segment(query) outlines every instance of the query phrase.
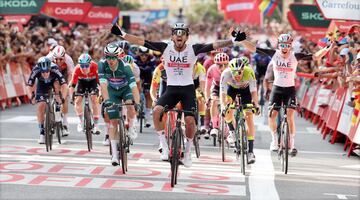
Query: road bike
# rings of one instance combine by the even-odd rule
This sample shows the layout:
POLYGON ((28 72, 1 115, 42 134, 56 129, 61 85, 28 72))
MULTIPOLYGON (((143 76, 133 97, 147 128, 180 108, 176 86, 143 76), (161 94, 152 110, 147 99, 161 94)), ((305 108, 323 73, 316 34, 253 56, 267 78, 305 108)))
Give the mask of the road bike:
MULTIPOLYGON (((131 103, 125 103, 113 104, 112 106, 105 108, 105 112, 107 112, 111 120, 113 119, 117 119, 118 121, 117 133, 119 136, 119 145, 118 147, 119 157, 121 161, 122 171, 124 175, 128 169, 128 162, 127 155, 130 151, 130 146, 133 142, 130 138, 128 134, 128 131, 125 126, 125 119, 123 114, 122 113, 122 107, 126 106, 135 105, 134 101, 131 103)), ((114 153, 115 152, 111 152, 111 142, 110 144, 110 154, 114 153)))
POLYGON ((92 134, 101 134, 99 133, 93 133, 94 123, 93 116, 90 107, 90 103, 89 96, 96 95, 98 95, 98 93, 95 89, 95 92, 94 90, 90 92, 87 90, 85 90, 85 92, 81 94, 80 93, 76 93, 75 96, 82 96, 84 100, 84 109, 83 107, 84 115, 84 119, 83 130, 85 133, 87 144, 88 151, 91 151, 93 142, 92 139, 92 134))
POLYGON ((169 109, 166 105, 161 112, 160 115, 160 121, 162 121, 162 116, 163 118, 164 113, 170 112, 174 112, 177 114, 176 119, 176 123, 175 128, 171 136, 170 156, 171 172, 171 187, 173 187, 177 184, 178 170, 180 163, 180 159, 184 157, 185 146, 184 143, 184 138, 182 126, 182 114, 190 114, 194 116, 195 116, 195 108, 191 111, 184 110, 175 108, 176 109, 169 109))
POLYGON ((275 104, 271 105, 270 108, 269 116, 271 116, 274 109, 279 110, 278 114, 279 113, 282 113, 280 128, 279 133, 280 133, 279 142, 279 146, 277 154, 278 154, 278 159, 279 159, 281 163, 282 170, 286 175, 288 172, 288 168, 289 162, 288 164, 289 153, 290 147, 289 149, 290 143, 290 138, 289 125, 287 117, 287 108, 296 109, 299 107, 293 102, 289 101, 287 105, 285 104, 280 105, 282 106, 275 106, 275 104))

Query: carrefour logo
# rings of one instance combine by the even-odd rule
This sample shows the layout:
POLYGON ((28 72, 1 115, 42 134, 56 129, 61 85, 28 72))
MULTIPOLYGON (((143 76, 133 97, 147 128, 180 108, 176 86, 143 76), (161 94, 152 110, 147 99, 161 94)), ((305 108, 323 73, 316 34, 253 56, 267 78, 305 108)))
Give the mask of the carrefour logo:
POLYGON ((305 12, 301 13, 301 16, 303 20, 324 20, 324 19, 321 14, 322 13, 314 13, 308 12, 305 12))
POLYGON ((37 7, 36 1, 32 0, 28 1, 30 0, 0 0, 0 7, 9 8, 18 8, 23 7, 21 8, 37 7))
POLYGON ((99 18, 108 19, 112 19, 114 18, 112 14, 107 12, 103 12, 99 11, 101 12, 96 12, 90 11, 88 15, 89 18, 99 18))

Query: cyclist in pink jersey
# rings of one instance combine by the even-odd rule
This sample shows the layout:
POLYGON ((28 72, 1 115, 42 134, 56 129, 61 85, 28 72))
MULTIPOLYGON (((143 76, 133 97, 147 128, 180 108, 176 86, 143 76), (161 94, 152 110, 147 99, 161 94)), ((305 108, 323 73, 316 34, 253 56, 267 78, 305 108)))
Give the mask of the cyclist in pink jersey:
MULTIPOLYGON (((228 66, 229 60, 229 56, 225 53, 218 53, 214 58, 214 63, 208 70, 206 75, 205 96, 207 101, 211 98, 210 111, 212 126, 212 130, 210 131, 210 135, 213 136, 217 136, 219 131, 219 113, 218 109, 219 101, 219 91, 220 79, 222 71, 228 66)), ((208 138, 208 135, 205 135, 205 138, 208 138)))

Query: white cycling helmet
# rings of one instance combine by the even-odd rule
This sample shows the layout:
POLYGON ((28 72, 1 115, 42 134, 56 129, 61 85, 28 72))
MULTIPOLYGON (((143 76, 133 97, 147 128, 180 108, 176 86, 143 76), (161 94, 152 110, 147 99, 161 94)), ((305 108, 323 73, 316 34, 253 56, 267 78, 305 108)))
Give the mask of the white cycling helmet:
POLYGON ((278 43, 287 43, 291 44, 293 41, 293 37, 289 34, 280 34, 278 38, 278 43))
POLYGON ((122 52, 123 52, 122 48, 121 48, 117 45, 113 43, 111 43, 107 45, 104 49, 104 55, 107 56, 117 56, 122 52))
POLYGON ((52 51, 54 59, 55 58, 63 58, 65 55, 65 48, 62 46, 58 46, 60 45, 56 46, 52 51))

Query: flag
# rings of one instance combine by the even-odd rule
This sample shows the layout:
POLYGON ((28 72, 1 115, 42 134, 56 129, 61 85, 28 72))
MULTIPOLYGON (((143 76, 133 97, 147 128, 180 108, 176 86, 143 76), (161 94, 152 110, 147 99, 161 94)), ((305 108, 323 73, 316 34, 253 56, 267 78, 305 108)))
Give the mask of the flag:
POLYGON ((355 105, 353 113, 351 120, 351 126, 355 126, 356 125, 356 121, 358 117, 360 110, 360 92, 354 92, 355 97, 354 101, 355 105))
POLYGON ((271 16, 275 9, 276 9, 277 5, 277 1, 275 0, 262 0, 262 1, 259 6, 259 10, 264 14, 262 15, 271 16))

